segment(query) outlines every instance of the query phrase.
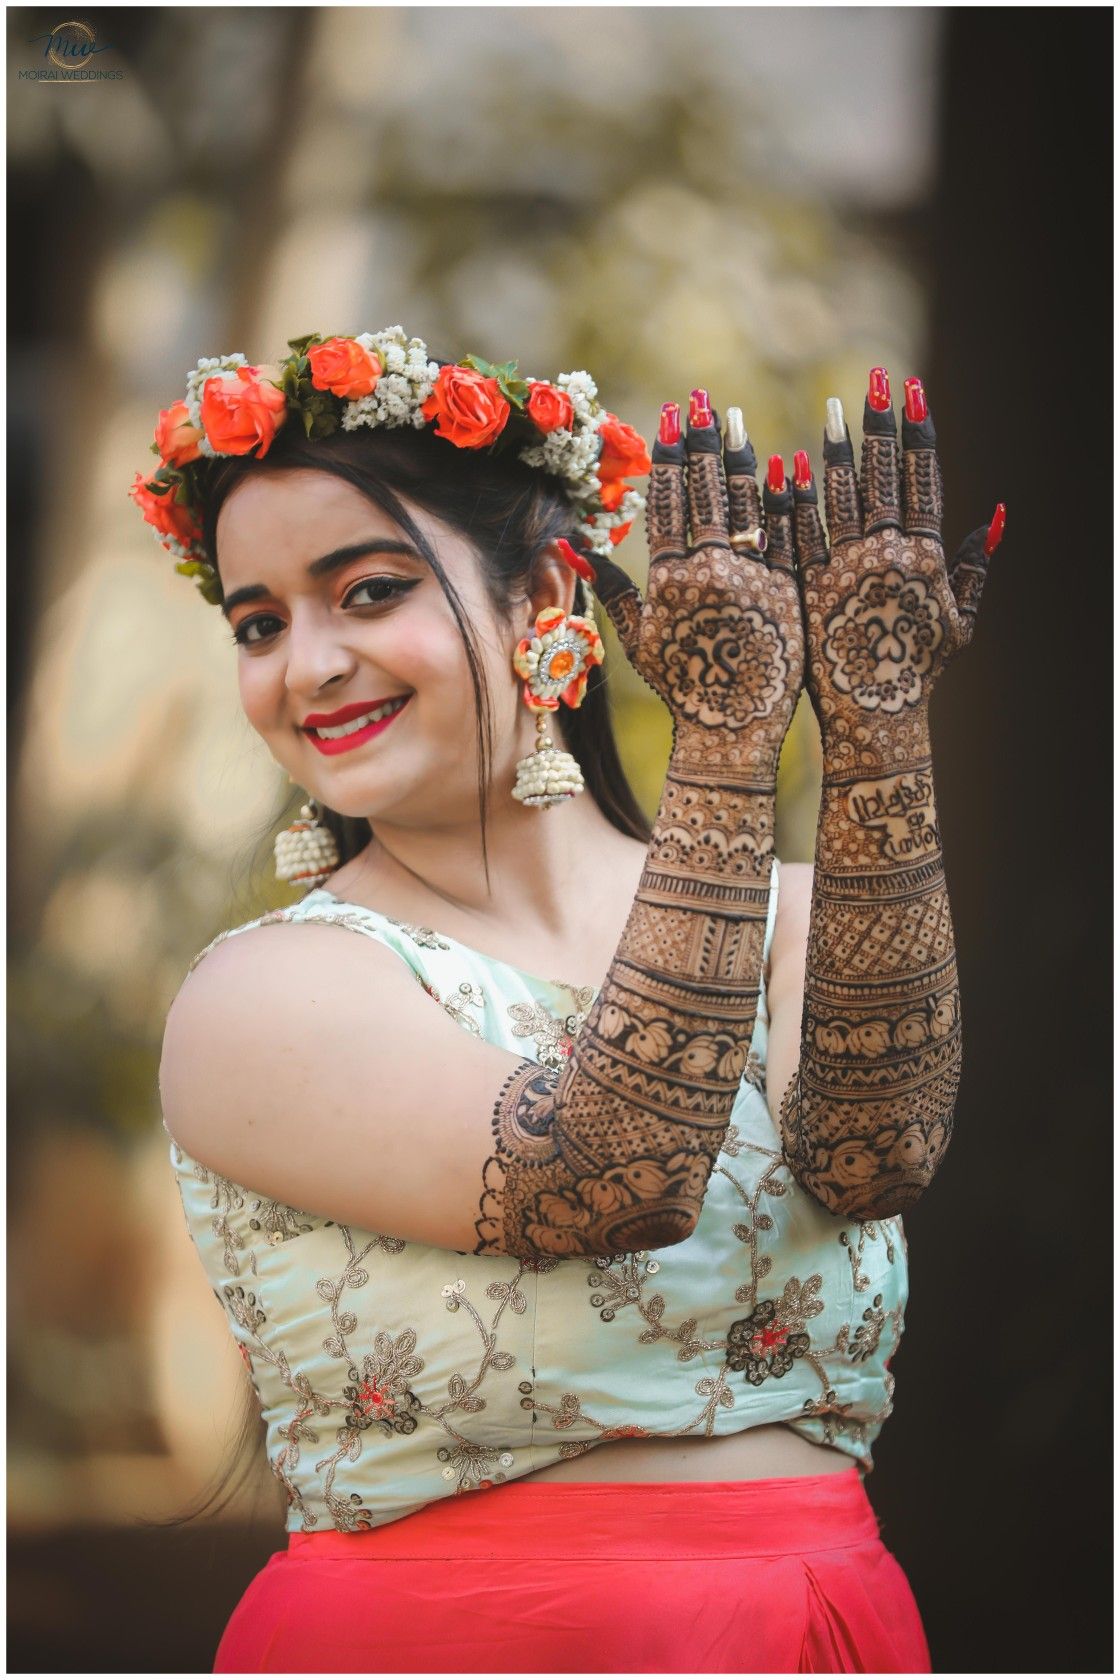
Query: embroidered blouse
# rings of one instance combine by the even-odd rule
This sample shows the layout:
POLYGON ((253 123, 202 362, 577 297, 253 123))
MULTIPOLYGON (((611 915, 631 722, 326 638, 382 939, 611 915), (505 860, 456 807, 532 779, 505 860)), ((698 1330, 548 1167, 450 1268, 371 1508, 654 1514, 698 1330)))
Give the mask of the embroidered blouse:
MULTIPOLYGON (((892 1408, 893 1378, 888 1367, 902 1335, 908 1288, 907 1252, 901 1217, 849 1223, 815 1203, 786 1168, 765 1096, 768 1019, 764 982, 748 1062, 697 1226, 679 1245, 603 1258, 521 1260, 445 1250, 358 1228, 266 1198, 192 1159, 172 1140, 171 1154, 188 1227, 260 1399, 269 1464, 287 1494, 287 1530, 363 1530, 396 1520, 441 1497, 498 1484, 622 1436, 728 1435, 761 1424, 784 1423, 809 1439, 841 1449, 870 1472, 872 1445, 892 1408)), ((389 946, 411 968, 422 988, 466 1031, 553 1068, 561 1064, 596 994, 535 977, 425 927, 406 924, 316 888, 297 903, 219 934, 189 966, 226 938, 273 921, 331 922, 389 946)), ((774 862, 764 956, 768 962, 777 904, 779 869, 774 862)))

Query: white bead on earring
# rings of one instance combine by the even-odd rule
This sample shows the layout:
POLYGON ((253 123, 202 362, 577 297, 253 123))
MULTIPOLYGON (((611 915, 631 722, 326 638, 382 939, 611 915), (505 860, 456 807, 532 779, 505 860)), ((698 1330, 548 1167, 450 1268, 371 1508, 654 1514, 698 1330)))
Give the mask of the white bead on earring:
POLYGON ((276 878, 297 886, 318 887, 339 866, 339 854, 334 836, 320 821, 318 803, 310 797, 301 808, 300 815, 288 827, 277 834, 274 844, 276 878))

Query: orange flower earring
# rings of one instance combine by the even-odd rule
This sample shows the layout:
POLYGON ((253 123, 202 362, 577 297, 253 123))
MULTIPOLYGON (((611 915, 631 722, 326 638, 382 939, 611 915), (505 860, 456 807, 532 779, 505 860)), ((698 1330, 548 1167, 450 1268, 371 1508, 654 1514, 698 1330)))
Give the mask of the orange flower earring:
POLYGON ((584 701, 590 667, 603 663, 604 646, 591 616, 567 615, 558 606, 542 610, 536 617, 533 634, 521 640, 513 655, 513 668, 524 681, 523 701, 536 715, 537 740, 533 753, 519 762, 512 797, 529 806, 551 807, 584 790, 584 781, 577 759, 554 743, 548 734, 548 713, 557 711, 561 702, 575 709, 584 701))

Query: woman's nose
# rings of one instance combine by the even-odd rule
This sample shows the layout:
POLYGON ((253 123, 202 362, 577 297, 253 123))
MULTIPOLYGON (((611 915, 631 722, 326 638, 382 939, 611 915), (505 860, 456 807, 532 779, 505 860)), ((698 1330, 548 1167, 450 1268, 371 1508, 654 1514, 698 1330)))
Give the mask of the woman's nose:
POLYGON ((356 668, 355 656, 342 639, 325 623, 294 620, 289 630, 286 684, 291 691, 302 696, 313 696, 333 681, 344 681, 356 668))

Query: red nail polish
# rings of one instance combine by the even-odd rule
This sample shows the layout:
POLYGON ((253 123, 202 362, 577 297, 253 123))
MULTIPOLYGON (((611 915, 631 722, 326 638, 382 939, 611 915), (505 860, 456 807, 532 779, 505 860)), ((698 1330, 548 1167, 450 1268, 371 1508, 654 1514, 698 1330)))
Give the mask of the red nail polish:
POLYGON ((795 486, 799 488, 808 488, 811 483, 811 468, 808 453, 803 450, 795 451, 793 473, 795 486))
POLYGON ((983 549, 986 556, 990 556, 1002 540, 1006 517, 1006 506, 1002 502, 997 505, 984 542, 983 549))
POLYGON ((769 458, 767 479, 768 487, 774 494, 781 494, 785 488, 785 478, 783 458, 780 454, 774 454, 769 458))
POLYGON ((690 391, 689 426, 695 428, 712 426, 712 415, 708 391, 702 388, 698 388, 690 391))
POLYGON ((674 445, 679 442, 681 433, 680 420, 680 404, 673 402, 662 404, 658 436, 660 442, 665 445, 674 445))
POLYGON ((904 381, 906 419, 918 425, 927 417, 928 409, 921 380, 915 377, 904 381))
POLYGON ((883 413, 891 407, 891 401, 889 381, 887 370, 881 366, 870 370, 868 400, 872 409, 883 413))

